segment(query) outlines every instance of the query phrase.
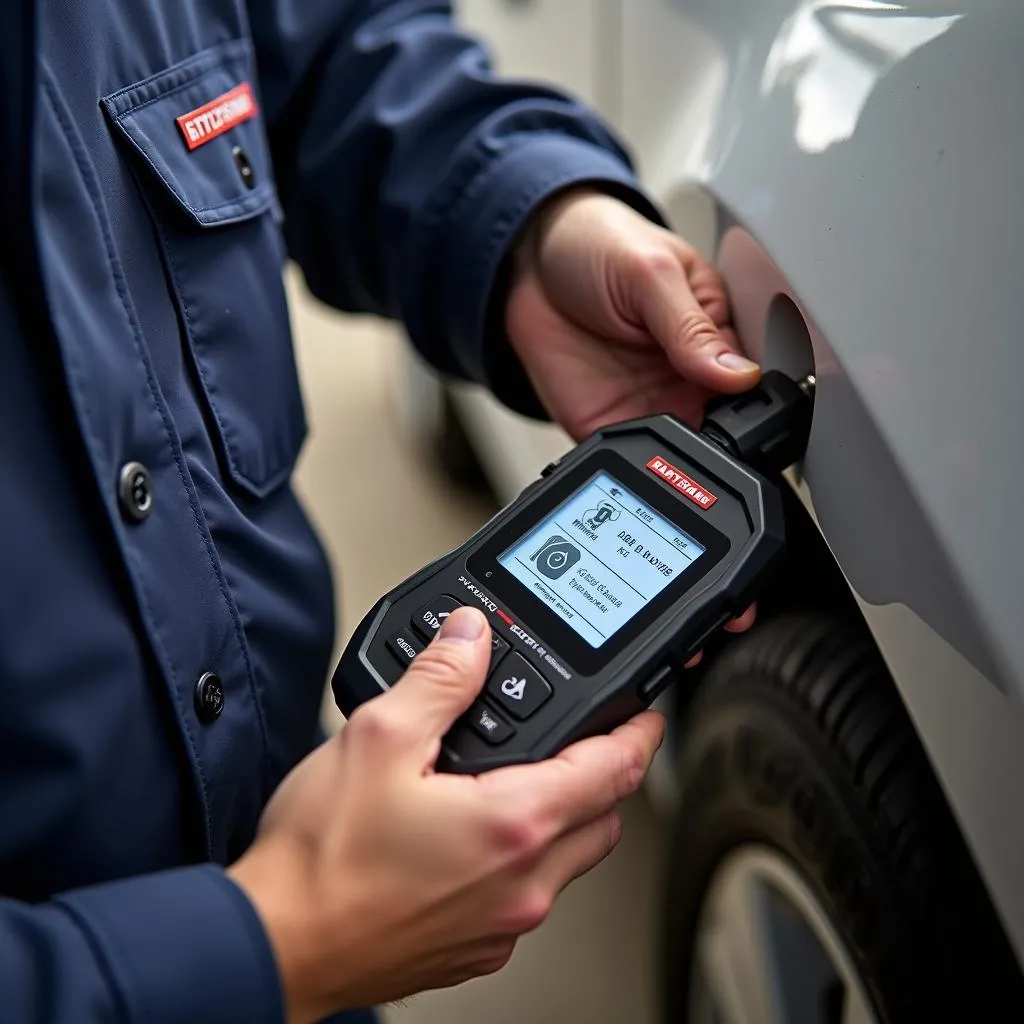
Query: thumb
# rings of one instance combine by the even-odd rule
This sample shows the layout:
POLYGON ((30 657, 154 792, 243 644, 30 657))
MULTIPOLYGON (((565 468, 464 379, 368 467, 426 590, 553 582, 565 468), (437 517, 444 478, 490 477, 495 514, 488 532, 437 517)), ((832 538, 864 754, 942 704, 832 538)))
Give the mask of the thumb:
POLYGON ((673 368, 687 380, 717 392, 735 393, 747 390, 756 384, 760 373, 759 367, 739 352, 734 332, 726 325, 728 301, 723 283, 712 266, 690 250, 667 259, 651 260, 639 281, 639 312, 646 328, 663 349, 673 368))
POLYGON ((381 699, 393 702, 389 713, 408 727, 401 730, 403 735, 421 737, 424 743, 418 748, 433 747, 475 700, 483 686, 491 653, 491 641, 489 625, 482 611, 462 606, 446 619, 436 637, 415 659, 400 681, 381 699))

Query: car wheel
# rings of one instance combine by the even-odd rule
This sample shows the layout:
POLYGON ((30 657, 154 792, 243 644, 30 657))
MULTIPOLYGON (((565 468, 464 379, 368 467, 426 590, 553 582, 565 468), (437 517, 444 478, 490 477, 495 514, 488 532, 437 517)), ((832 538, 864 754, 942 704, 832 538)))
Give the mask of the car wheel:
POLYGON ((989 905, 905 711, 871 641, 827 617, 792 613, 755 629, 723 650, 687 712, 680 741, 680 787, 666 906, 663 981, 666 1021, 676 1024, 899 1024, 922 1021, 1013 1019, 1008 1002, 1019 998, 1019 976, 999 929, 990 924, 989 905))

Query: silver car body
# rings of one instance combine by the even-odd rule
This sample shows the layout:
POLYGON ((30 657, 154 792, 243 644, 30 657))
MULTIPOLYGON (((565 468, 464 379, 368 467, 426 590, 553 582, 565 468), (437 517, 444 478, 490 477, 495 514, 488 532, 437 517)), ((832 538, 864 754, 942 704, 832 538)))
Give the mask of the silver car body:
MULTIPOLYGON (((1024 558, 1018 518, 1022 504, 1024 264, 1024 116, 1024 10, 1016 0, 912 2, 781 0, 463 0, 463 17, 491 39, 503 70, 558 80, 594 102, 619 129, 674 228, 714 256, 729 286, 742 343, 764 366, 817 373, 818 389, 810 447, 792 482, 836 559, 897 684, 1016 951, 1024 962, 1024 558)), ((567 440, 556 428, 525 423, 473 388, 462 388, 456 402, 501 497, 512 497, 567 440)))

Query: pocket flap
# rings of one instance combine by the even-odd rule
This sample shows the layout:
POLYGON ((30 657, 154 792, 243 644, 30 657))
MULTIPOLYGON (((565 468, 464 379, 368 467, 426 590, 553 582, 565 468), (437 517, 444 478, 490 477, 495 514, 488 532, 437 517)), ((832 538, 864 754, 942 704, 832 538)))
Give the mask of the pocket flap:
POLYGON ((235 40, 203 51, 170 68, 103 98, 102 103, 112 122, 157 177, 177 205, 201 227, 246 220, 271 208, 278 214, 271 162, 260 122, 252 81, 253 63, 247 41, 235 40))

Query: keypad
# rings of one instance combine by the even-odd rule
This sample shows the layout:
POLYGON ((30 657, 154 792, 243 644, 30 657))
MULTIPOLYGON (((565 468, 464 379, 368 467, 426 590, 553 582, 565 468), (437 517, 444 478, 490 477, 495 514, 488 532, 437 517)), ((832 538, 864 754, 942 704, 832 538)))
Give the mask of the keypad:
MULTIPOLYGON (((491 637, 491 654, 485 691, 486 700, 477 700, 459 723, 470 729, 490 745, 497 746, 511 738, 517 730, 499 709, 513 719, 524 721, 533 716, 553 695, 552 687, 540 672, 492 626, 491 637)), ((409 621, 409 629, 396 631, 386 641, 387 649, 406 668, 434 637, 447 617, 461 604, 449 595, 441 594, 419 608, 409 621)))

